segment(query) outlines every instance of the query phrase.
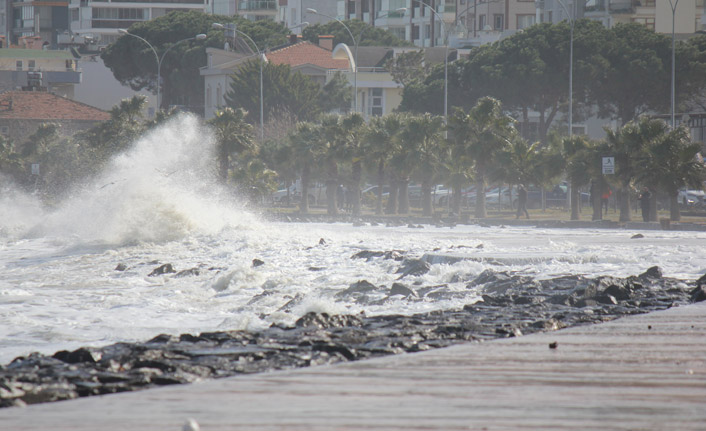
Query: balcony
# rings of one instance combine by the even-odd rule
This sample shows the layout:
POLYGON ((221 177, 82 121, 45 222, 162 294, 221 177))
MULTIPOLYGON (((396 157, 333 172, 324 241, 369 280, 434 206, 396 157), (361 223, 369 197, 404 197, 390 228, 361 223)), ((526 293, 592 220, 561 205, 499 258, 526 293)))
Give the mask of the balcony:
POLYGON ((270 11, 276 11, 277 5, 277 0, 247 0, 245 1, 240 1, 238 5, 238 11, 263 11, 265 10, 270 11))
POLYGON ((634 3, 640 3, 633 0, 611 0, 609 6, 610 12, 615 13, 634 13, 634 3))

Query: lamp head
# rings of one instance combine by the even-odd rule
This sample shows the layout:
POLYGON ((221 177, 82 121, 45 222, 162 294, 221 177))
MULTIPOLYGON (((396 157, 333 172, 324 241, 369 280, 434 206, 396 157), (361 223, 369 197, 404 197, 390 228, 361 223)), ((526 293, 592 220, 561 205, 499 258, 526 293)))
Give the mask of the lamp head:
POLYGON ((129 34, 129 32, 125 29, 120 28, 117 30, 119 34, 129 34))
POLYGON ((214 23, 216 22, 212 23, 211 27, 215 29, 224 29, 225 27, 224 25, 220 23, 214 23))
POLYGON ((307 8, 307 12, 315 14, 318 14, 318 11, 315 9, 311 8, 307 8))
POLYGON ((203 34, 197 34, 195 37, 196 40, 203 40, 207 38, 207 35, 202 33, 203 34))

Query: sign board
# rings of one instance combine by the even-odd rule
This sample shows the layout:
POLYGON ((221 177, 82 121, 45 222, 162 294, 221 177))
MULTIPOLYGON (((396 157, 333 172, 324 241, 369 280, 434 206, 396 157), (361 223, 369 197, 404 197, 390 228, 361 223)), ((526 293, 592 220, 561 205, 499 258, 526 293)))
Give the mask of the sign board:
POLYGON ((31 166, 31 174, 34 175, 40 175, 40 164, 36 163, 33 163, 31 166))
POLYGON ((602 160, 602 173, 605 174, 614 174, 615 166, 614 161, 614 157, 603 157, 602 160))

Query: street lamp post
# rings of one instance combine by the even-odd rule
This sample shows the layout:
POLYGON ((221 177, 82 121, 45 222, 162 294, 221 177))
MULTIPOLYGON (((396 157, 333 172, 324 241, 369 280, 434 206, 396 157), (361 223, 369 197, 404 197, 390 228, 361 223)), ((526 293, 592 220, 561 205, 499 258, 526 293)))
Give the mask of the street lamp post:
POLYGON ((161 65, 167 53, 175 46, 183 42, 191 40, 203 40, 207 37, 206 34, 199 34, 193 37, 182 39, 173 44, 163 52, 161 58, 158 54, 154 46, 144 38, 129 32, 125 29, 118 29, 118 33, 134 37, 142 41, 149 46, 155 56, 157 64, 157 111, 161 110, 161 88, 162 84, 161 73, 161 65))
MULTIPOLYGON (((568 9, 562 0, 557 0, 567 14, 570 26, 570 53, 569 84, 569 97, 568 118, 569 128, 568 132, 570 138, 573 134, 573 53, 574 31, 575 20, 573 13, 569 13, 568 9)), ((571 7, 575 10, 575 0, 571 7)))
POLYGON ((672 11, 672 47, 671 88, 671 121, 672 129, 676 128, 675 127, 675 18, 676 8, 678 4, 679 0, 669 0, 672 11))
MULTIPOLYGON (((260 83, 260 141, 264 143, 264 108, 263 85, 263 70, 264 54, 259 48, 252 38, 245 33, 233 27, 229 30, 233 30, 234 34, 237 33, 243 36, 249 40, 253 45, 257 51, 259 61, 260 83)), ((212 27, 216 29, 228 29, 223 24, 217 23, 213 23, 212 27)), ((235 46, 235 40, 234 43, 235 46)))
POLYGON ((342 25, 346 30, 349 34, 354 44, 353 68, 354 74, 354 95, 353 99, 354 103, 354 111, 358 113, 357 92, 357 49, 359 41, 354 37, 349 27, 341 20, 335 17, 319 12, 315 9, 311 8, 307 8, 307 12, 310 13, 323 16, 336 21, 342 25))
MULTIPOLYGON (((444 69, 444 124, 448 124, 448 33, 448 29, 443 19, 434 8, 430 5, 420 0, 419 3, 429 8, 436 18, 438 18, 440 22, 444 29, 445 48, 444 69)), ((429 35, 433 38, 435 35, 429 35)))

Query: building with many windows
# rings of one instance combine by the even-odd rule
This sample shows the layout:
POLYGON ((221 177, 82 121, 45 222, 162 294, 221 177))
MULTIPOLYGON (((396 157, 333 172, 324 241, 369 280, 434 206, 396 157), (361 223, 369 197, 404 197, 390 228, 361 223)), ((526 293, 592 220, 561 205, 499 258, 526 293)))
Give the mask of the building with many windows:
POLYGON ((78 40, 87 46, 89 50, 97 50, 115 41, 118 37, 118 29, 125 29, 138 22, 151 20, 164 15, 172 11, 209 11, 211 6, 207 3, 211 0, 132 0, 128 2, 124 0, 105 0, 101 1, 83 0, 70 0, 68 6, 70 26, 70 33, 63 35, 65 39, 60 39, 60 43, 69 44, 78 40))
POLYGON ((541 21, 557 23, 570 17, 581 18, 586 18, 599 21, 605 26, 609 28, 619 23, 628 23, 632 22, 642 24, 659 33, 672 34, 672 18, 674 18, 674 33, 679 34, 692 34, 698 31, 706 30, 706 17, 704 13, 705 0, 679 0, 674 11, 674 16, 669 0, 542 0, 537 2, 537 13, 541 21))

